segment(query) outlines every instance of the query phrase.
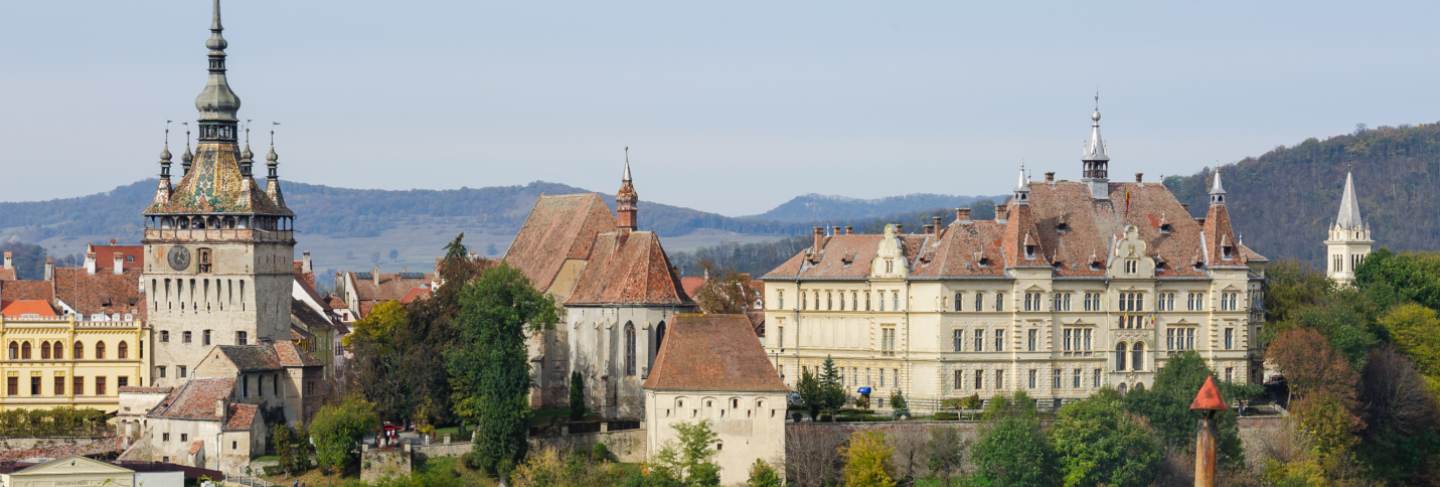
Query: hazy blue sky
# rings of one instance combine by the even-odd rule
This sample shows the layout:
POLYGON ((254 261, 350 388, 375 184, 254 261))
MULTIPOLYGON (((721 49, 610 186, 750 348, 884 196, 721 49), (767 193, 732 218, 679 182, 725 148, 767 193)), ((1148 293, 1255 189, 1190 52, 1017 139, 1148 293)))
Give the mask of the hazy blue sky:
MULTIPOLYGON (((1096 1, 1082 2, 557 2, 229 0, 225 12, 232 85, 243 100, 242 118, 282 121, 279 145, 282 178, 347 187, 436 188, 521 184, 538 178, 609 192, 617 188, 623 147, 629 144, 640 198, 735 215, 758 212, 804 192, 873 197, 913 192, 998 194, 1008 192, 1017 162, 1077 179, 1093 90, 1100 88, 1113 176, 1189 173, 1310 137, 1350 132, 1356 124, 1391 125, 1440 120, 1440 2, 1215 2, 1096 1)), ((91 1, 5 1, 0 9, 0 200, 73 196, 104 190, 156 173, 164 119, 194 119, 193 99, 204 83, 209 2, 203 0, 91 1)))

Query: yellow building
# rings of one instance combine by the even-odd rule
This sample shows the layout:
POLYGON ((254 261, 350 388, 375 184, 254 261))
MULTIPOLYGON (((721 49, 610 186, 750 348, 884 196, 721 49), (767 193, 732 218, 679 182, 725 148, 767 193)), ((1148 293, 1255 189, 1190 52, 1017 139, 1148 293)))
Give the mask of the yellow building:
POLYGON ((144 386, 149 380, 146 353, 148 331, 141 321, 132 316, 119 315, 109 320, 79 319, 74 315, 56 316, 44 301, 26 303, 19 301, 6 304, 6 316, 0 319, 0 346, 4 347, 3 358, 0 362, 0 375, 5 378, 0 390, 0 410, 49 408, 61 406, 85 407, 111 411, 118 410, 118 389, 128 386, 144 386), (18 309, 40 312, 10 313, 18 309))

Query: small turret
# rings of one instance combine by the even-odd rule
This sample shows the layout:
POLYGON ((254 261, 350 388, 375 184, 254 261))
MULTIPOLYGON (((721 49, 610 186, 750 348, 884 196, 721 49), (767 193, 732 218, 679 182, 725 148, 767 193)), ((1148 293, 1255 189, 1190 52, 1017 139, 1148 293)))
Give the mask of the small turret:
POLYGON ((171 171, 172 155, 168 147, 169 121, 168 119, 165 131, 164 143, 160 157, 160 171, 159 180, 154 198, 154 204, 162 204, 167 202, 173 189, 170 172, 171 171))
POLYGON ((267 181, 266 192, 277 207, 286 208, 278 177, 278 155, 275 149, 274 138, 275 131, 272 127, 271 133, 270 148, 266 158, 267 162, 267 181))
POLYGON ((633 186, 627 146, 625 150, 625 160, 621 186, 616 195, 617 226, 623 230, 636 230, 638 221, 638 195, 633 186))
POLYGON ((1108 183, 1108 166, 1109 158, 1106 145, 1101 136, 1100 127, 1101 115, 1098 106, 1098 91, 1095 96, 1095 108, 1091 115, 1092 127, 1089 139, 1084 144, 1082 155, 1083 170, 1082 179, 1089 184, 1093 199, 1108 199, 1109 194, 1108 183))

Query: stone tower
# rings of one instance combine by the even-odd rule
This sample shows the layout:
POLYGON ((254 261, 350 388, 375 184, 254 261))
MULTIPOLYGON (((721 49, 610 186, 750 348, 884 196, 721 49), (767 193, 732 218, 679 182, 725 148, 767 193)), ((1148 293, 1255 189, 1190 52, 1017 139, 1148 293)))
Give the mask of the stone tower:
POLYGON ((283 204, 276 169, 278 158, 271 149, 267 186, 259 186, 252 176, 253 154, 247 142, 242 152, 238 138, 239 99, 228 84, 219 0, 214 0, 211 33, 205 45, 208 50, 208 81, 197 99, 199 137, 193 156, 189 153, 187 136, 186 168, 178 184, 171 185, 169 149, 162 153, 160 182, 151 204, 144 211, 145 266, 141 283, 146 289, 148 321, 153 330, 152 385, 178 385, 188 380, 196 364, 215 345, 252 344, 289 338, 293 248, 293 213, 283 204))
POLYGON ((1354 188, 1352 175, 1348 173, 1337 217, 1329 232, 1329 238, 1324 242, 1327 250, 1327 276, 1339 286, 1348 286, 1353 284, 1355 277, 1355 270, 1371 251, 1373 243, 1369 229, 1362 220, 1354 188))
POLYGON ((623 230, 632 231, 637 228, 638 220, 638 196, 633 185, 628 157, 628 147, 626 148, 625 162, 621 186, 616 194, 617 227, 623 230))

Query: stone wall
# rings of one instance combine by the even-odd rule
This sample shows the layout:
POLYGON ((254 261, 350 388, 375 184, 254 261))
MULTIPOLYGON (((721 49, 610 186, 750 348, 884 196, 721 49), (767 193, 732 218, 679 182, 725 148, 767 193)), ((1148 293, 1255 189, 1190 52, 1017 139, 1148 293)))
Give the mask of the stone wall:
POLYGON ((361 468, 361 480, 368 483, 372 483, 385 478, 397 478, 410 476, 412 469, 412 453, 409 445, 403 445, 399 448, 371 448, 366 445, 362 449, 361 468))
MULTIPOLYGON (((536 451, 546 448, 553 448, 563 451, 580 451, 589 452, 595 443, 603 443, 620 462, 635 463, 646 460, 645 429, 630 429, 628 430, 535 437, 529 438, 531 451, 536 451)), ((416 445, 415 451, 428 457, 459 457, 471 451, 471 443, 467 441, 454 441, 447 443, 441 441, 426 445, 416 445)))
POLYGON ((11 461, 37 457, 50 458, 58 458, 73 455, 87 455, 117 453, 123 449, 122 439, 117 437, 98 437, 96 438, 0 438, 0 461, 11 461))

